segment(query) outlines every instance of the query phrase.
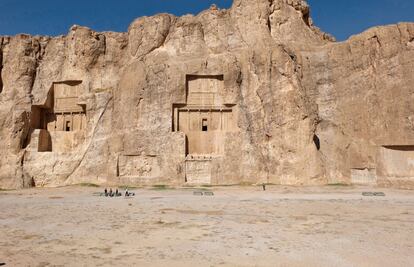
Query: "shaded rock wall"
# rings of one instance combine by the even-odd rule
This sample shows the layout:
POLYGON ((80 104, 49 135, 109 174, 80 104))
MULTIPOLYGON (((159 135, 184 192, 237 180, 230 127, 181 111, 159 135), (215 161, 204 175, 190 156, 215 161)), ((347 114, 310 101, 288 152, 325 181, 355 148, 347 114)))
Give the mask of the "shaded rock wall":
MULTIPOLYGON (((128 33, 96 32, 80 26, 73 26, 67 36, 45 37, 22 35, 0 38, 0 187, 55 186, 87 182, 101 184, 166 184, 179 185, 196 181, 214 184, 263 183, 302 185, 315 185, 331 183, 353 183, 352 170, 369 170, 380 184, 409 187, 413 185, 414 170, 410 169, 411 153, 383 153, 384 146, 401 146, 406 150, 413 145, 413 56, 414 23, 375 28, 341 43, 335 43, 333 38, 315 27, 309 15, 309 6, 302 0, 235 0, 230 10, 219 10, 214 7, 199 14, 180 17, 164 14, 136 19, 130 26, 128 33), (226 109, 237 126, 228 131, 214 129, 220 137, 221 152, 207 155, 188 155, 188 136, 174 126, 180 119, 175 109, 199 110, 201 120, 209 120, 208 114, 226 109), (34 126, 35 112, 53 117, 54 105, 66 105, 67 110, 61 114, 66 131, 51 135, 60 137, 39 140, 39 126, 34 126), (200 84, 208 84, 206 77, 223 76, 221 92, 206 85, 195 89, 195 96, 200 98, 198 106, 188 104, 189 90, 188 77, 200 79, 200 84), (86 124, 82 131, 70 131, 74 110, 69 103, 76 103, 86 115, 86 124), (67 92, 73 91, 70 86, 73 82, 80 83, 80 93, 76 95, 68 93, 61 99, 53 98, 54 84, 65 84, 67 92), (389 171, 396 166, 388 162, 393 154, 404 166, 404 175, 389 171), (39 142, 51 142, 41 147, 50 147, 51 152, 39 148, 39 142), (66 149, 53 150, 54 146, 66 149)), ((198 142, 205 142, 201 127, 198 142)))

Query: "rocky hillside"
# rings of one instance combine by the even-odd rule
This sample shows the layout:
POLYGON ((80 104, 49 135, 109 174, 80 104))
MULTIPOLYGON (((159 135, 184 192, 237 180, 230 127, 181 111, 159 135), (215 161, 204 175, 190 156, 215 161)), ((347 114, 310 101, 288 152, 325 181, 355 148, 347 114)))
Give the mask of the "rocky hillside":
POLYGON ((294 185, 353 184, 370 184, 414 188, 414 22, 374 28, 340 43, 314 26, 306 2, 299 0, 235 0, 230 10, 220 10, 214 6, 196 16, 188 15, 181 17, 165 14, 139 18, 131 24, 127 33, 99 32, 73 25, 67 36, 49 37, 22 35, 0 38, 0 188, 17 188, 35 186, 57 186, 82 183, 129 185, 156 184, 216 184, 269 183, 294 185))

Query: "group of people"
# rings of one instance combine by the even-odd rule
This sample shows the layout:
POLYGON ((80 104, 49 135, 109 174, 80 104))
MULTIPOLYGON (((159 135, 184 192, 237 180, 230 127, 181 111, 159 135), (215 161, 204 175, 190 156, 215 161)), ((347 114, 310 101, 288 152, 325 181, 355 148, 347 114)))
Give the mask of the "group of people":
MULTIPOLYGON (((114 192, 111 187, 109 190, 109 192, 106 187, 104 191, 104 196, 107 197, 120 197, 122 196, 122 192, 121 194, 117 188, 114 192)), ((135 196, 135 193, 129 192, 128 188, 126 188, 125 191, 124 196, 126 197, 135 196)))

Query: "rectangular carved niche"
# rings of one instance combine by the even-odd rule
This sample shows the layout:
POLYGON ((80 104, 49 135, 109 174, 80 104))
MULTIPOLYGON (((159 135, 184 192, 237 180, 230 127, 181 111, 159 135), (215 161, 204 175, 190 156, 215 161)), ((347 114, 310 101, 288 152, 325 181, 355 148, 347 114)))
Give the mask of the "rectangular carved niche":
POLYGON ((183 104, 177 104, 173 105, 173 131, 178 132, 183 132, 186 134, 187 148, 187 154, 196 155, 208 155, 213 154, 220 155, 224 152, 225 132, 234 131, 237 129, 237 122, 234 108, 235 104, 224 104, 225 97, 224 82, 224 75, 187 75, 187 79, 186 83, 187 89, 187 102, 183 104))
POLYGON ((30 121, 32 135, 30 139, 37 138, 40 140, 31 140, 29 141, 41 144, 38 151, 41 152, 54 150, 68 152, 68 144, 77 144, 83 141, 82 135, 75 134, 86 128, 87 119, 84 104, 80 103, 79 97, 82 93, 81 81, 66 81, 54 83, 48 94, 46 101, 43 105, 32 105, 30 121), (39 132, 34 130, 44 130, 39 132), (68 132, 75 132, 70 134, 68 132))
POLYGON ((214 75, 210 76, 206 75, 188 75, 186 85, 187 83, 187 105, 200 106, 219 106, 223 104, 224 84, 224 80, 223 75, 214 75))
POLYGON ((407 145, 405 146, 385 146, 379 148, 379 152, 377 157, 378 165, 378 170, 379 176, 383 177, 396 178, 414 178, 414 145, 407 145))
POLYGON ((85 109, 82 105, 78 104, 81 93, 81 82, 66 82, 64 83, 58 83, 54 84, 53 97, 53 108, 47 111, 46 117, 47 125, 47 130, 52 131, 66 131, 64 132, 78 131, 84 129, 86 125, 86 118, 85 109))

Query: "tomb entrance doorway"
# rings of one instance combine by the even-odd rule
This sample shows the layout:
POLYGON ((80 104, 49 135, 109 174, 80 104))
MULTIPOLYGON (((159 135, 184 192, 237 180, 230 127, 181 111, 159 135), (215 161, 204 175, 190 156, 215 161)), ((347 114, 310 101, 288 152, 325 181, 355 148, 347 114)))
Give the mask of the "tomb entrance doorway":
POLYGON ((225 151, 226 133, 237 130, 236 113, 235 104, 225 102, 226 91, 224 85, 224 75, 186 75, 186 103, 173 104, 173 132, 185 132, 186 144, 186 160, 185 164, 186 176, 186 182, 190 184, 211 184, 211 175, 214 158, 222 157, 225 151))

